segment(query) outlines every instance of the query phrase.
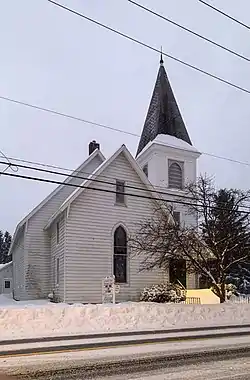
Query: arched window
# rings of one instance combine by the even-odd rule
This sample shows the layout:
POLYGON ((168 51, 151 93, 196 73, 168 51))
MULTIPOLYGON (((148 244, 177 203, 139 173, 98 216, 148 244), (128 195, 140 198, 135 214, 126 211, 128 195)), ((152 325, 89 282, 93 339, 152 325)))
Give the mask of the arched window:
POLYGON ((126 283, 127 281, 127 235, 125 230, 122 226, 118 226, 120 227, 117 227, 114 233, 114 245, 113 266, 113 273, 115 277, 115 281, 118 283, 126 283))
POLYGON ((173 162, 169 164, 169 168, 168 177, 169 188, 182 189, 183 187, 183 175, 182 168, 180 164, 176 162, 173 162))
POLYGON ((143 171, 148 178, 148 164, 145 164, 143 168, 143 171))

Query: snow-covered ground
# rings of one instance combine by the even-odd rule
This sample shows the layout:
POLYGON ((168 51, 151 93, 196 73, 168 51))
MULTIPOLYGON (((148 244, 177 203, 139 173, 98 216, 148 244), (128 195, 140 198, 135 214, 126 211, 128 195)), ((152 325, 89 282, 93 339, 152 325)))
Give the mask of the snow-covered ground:
POLYGON ((3 308, 17 308, 32 307, 32 306, 36 307, 49 304, 51 303, 47 300, 42 300, 22 301, 15 301, 10 293, 9 295, 5 294, 0 294, 0 310, 3 308))
POLYGON ((172 304, 158 304, 142 302, 138 303, 131 303, 95 305, 87 305, 77 304, 73 305, 61 304, 53 304, 46 301, 16 302, 5 296, 0 296, 0 337, 3 339, 25 337, 48 336, 63 335, 117 331, 126 331, 162 329, 205 326, 218 325, 226 325, 250 323, 250 304, 194 305, 172 304))

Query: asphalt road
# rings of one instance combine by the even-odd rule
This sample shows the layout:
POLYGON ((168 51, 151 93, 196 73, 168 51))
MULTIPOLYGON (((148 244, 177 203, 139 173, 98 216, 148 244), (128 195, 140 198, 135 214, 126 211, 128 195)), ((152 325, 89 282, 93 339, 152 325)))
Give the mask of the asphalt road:
POLYGON ((41 367, 39 371, 30 372, 25 374, 18 378, 31 380, 33 379, 40 380, 44 379, 57 380, 109 379, 118 380, 126 380, 143 379, 148 380, 169 379, 167 380, 188 379, 192 380, 205 379, 238 379, 249 379, 250 367, 250 347, 243 347, 239 348, 228 348, 217 350, 199 350, 199 352, 176 354, 156 354, 149 356, 142 356, 134 358, 132 354, 130 357, 117 357, 114 361, 110 358, 106 360, 85 361, 83 365, 76 367, 70 364, 67 368, 44 370, 41 367))
POLYGON ((120 337, 113 337, 111 343, 109 338, 88 339, 84 342, 68 341, 68 348, 64 347, 64 343, 59 341, 32 343, 17 343, 10 347, 3 344, 0 349, 8 350, 0 356, 0 372, 16 375, 17 379, 56 380, 110 379, 117 380, 134 380, 138 379, 153 380, 167 379, 171 380, 182 379, 223 380, 230 379, 239 380, 250 379, 250 335, 249 328, 238 331, 216 331, 212 334, 204 331, 197 336, 195 332, 191 332, 175 334, 168 333, 153 340, 148 343, 152 336, 137 336, 136 340, 134 336, 120 337), (59 352, 55 351, 59 348, 64 348, 59 352))
MULTIPOLYGON (((173 368, 164 369, 156 371, 147 372, 143 372, 131 375, 118 375, 107 378, 110 380, 178 380, 246 380, 250 380, 250 358, 237 358, 239 359, 214 361, 207 363, 201 363, 179 367, 173 368)), ((96 377, 95 380, 100 380, 105 378, 96 377)))

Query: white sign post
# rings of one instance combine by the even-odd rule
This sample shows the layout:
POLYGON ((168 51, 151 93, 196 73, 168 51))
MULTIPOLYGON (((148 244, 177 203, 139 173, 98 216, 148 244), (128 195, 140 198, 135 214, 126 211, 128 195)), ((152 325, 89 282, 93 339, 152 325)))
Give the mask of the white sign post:
POLYGON ((106 276, 102 281, 102 303, 111 302, 114 304, 115 304, 115 276, 106 276))

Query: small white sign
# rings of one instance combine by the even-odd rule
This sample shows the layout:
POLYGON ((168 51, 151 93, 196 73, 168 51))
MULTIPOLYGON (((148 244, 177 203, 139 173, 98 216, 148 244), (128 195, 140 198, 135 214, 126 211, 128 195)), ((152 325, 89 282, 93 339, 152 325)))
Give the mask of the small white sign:
POLYGON ((106 276, 102 281, 102 303, 111 302, 115 303, 115 276, 106 276))

